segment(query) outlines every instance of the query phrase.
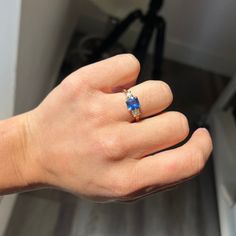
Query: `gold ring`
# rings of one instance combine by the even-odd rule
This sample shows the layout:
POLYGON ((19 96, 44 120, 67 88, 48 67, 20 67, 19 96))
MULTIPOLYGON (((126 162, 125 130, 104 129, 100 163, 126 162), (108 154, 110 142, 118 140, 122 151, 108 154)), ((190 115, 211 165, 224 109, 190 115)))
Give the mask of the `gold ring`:
POLYGON ((130 112, 134 118, 136 122, 140 120, 141 116, 141 108, 140 104, 139 99, 132 94, 131 91, 124 89, 123 92, 125 93, 126 97, 126 102, 127 108, 130 112))

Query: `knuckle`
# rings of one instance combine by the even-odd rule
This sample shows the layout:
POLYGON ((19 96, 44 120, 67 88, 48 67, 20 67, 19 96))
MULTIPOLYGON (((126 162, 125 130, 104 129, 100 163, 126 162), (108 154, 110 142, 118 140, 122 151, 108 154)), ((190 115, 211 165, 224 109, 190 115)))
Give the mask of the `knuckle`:
POLYGON ((150 80, 143 82, 144 88, 145 86, 145 91, 142 92, 142 97, 146 98, 144 99, 149 99, 151 98, 147 98, 146 93, 147 91, 153 96, 159 95, 157 99, 158 99, 157 101, 164 107, 166 107, 170 105, 172 103, 173 99, 173 95, 169 85, 162 81, 153 80, 150 80))
POLYGON ((140 66, 141 68, 139 60, 132 54, 130 53, 124 55, 126 55, 126 56, 137 70, 140 70, 140 66))
POLYGON ((75 72, 74 72, 71 74, 61 82, 60 87, 63 91, 64 94, 78 95, 81 94, 81 90, 83 92, 86 92, 88 87, 88 83, 85 81, 89 81, 87 80, 81 75, 80 74, 79 70, 75 72))
POLYGON ((124 142, 119 136, 114 134, 109 134, 111 135, 106 135, 101 138, 100 141, 100 147, 102 150, 104 157, 109 160, 114 161, 122 159, 127 155, 126 146, 124 143, 124 142))
POLYGON ((206 141, 205 142, 207 149, 206 153, 205 154, 205 158, 209 159, 208 158, 208 156, 212 153, 213 149, 213 142, 210 134, 208 130, 204 130, 205 134, 206 141))
POLYGON ((171 104, 173 100, 173 95, 172 91, 170 87, 166 82, 162 81, 158 81, 158 85, 162 91, 164 97, 165 97, 169 104, 171 104))
POLYGON ((77 70, 70 75, 69 74, 70 79, 74 80, 75 81, 76 81, 77 86, 78 90, 79 88, 83 88, 84 89, 89 87, 90 76, 90 72, 91 72, 88 68, 88 66, 83 66, 85 67, 82 67, 77 70))
POLYGON ((103 105, 102 107, 102 103, 90 101, 89 104, 90 105, 86 107, 86 113, 88 118, 92 119, 96 119, 98 122, 103 120, 104 118, 104 113, 105 111, 103 105))
POLYGON ((129 195, 130 193, 129 185, 125 182, 121 182, 117 183, 114 190, 116 197, 121 198, 123 198, 129 195))
POLYGON ((121 198, 129 197, 133 193, 136 191, 136 187, 134 182, 131 180, 130 176, 124 175, 123 176, 123 177, 118 179, 115 184, 114 187, 114 193, 116 197, 121 198))
POLYGON ((199 173, 204 169, 206 162, 204 158, 203 152, 199 151, 197 158, 197 164, 198 162, 197 167, 197 173, 199 173))
POLYGON ((177 112, 173 112, 174 117, 173 117, 176 121, 179 124, 181 133, 183 137, 187 137, 189 133, 189 123, 187 118, 183 113, 177 112))
POLYGON ((199 149, 196 148, 192 150, 192 165, 193 175, 198 174, 204 169, 205 163, 203 152, 199 149))
POLYGON ((75 90, 75 85, 71 79, 69 78, 64 79, 60 84, 59 87, 62 91, 62 92, 64 95, 68 95, 69 94, 70 95, 75 93, 76 89, 75 90))
POLYGON ((208 139, 209 151, 209 155, 212 153, 213 149, 213 143, 211 138, 208 132, 208 139))
POLYGON ((159 87, 160 85, 162 89, 169 92, 170 90, 171 92, 170 86, 165 82, 160 80, 157 81, 159 85, 159 87))
POLYGON ((83 66, 85 67, 82 67, 78 69, 74 72, 70 75, 72 75, 81 79, 88 73, 86 73, 87 69, 87 66, 83 66))
POLYGON ((80 89, 82 88, 78 86, 77 82, 72 79, 74 78, 67 78, 63 80, 58 87, 59 90, 61 94, 63 94, 64 95, 60 97, 62 98, 69 99, 69 101, 73 103, 74 102, 80 98, 82 94, 86 90, 80 89))
POLYGON ((132 54, 130 53, 126 53, 128 54, 124 54, 118 55, 122 57, 121 60, 125 63, 127 63, 127 61, 134 67, 136 71, 140 71, 140 66, 141 68, 139 60, 132 54), (126 60, 123 61, 124 57, 126 60))
POLYGON ((138 178, 138 172, 137 168, 132 168, 134 167, 130 168, 125 172, 120 173, 119 171, 116 177, 118 176, 120 177, 116 178, 115 179, 114 183, 115 183, 114 187, 116 197, 121 198, 126 198, 134 196, 137 191, 138 191, 143 187, 141 181, 140 183, 140 178, 138 178))

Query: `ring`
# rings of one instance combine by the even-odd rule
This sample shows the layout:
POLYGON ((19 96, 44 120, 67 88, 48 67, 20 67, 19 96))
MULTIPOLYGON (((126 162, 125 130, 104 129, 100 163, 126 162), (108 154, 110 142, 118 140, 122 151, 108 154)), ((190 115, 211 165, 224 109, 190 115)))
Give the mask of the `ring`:
POLYGON ((140 103, 138 98, 132 95, 131 91, 128 90, 128 91, 124 89, 123 92, 125 93, 126 97, 126 104, 128 109, 134 118, 136 122, 139 121, 141 116, 140 103))

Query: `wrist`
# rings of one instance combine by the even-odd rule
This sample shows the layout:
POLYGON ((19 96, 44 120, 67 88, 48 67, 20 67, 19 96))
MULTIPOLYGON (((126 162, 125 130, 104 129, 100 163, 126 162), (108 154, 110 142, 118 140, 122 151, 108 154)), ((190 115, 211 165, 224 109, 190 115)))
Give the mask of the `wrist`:
POLYGON ((19 170, 24 181, 27 184, 26 189, 31 189, 40 188, 48 185, 47 181, 46 180, 46 173, 43 169, 39 162, 37 157, 39 156, 40 150, 36 141, 35 141, 37 136, 40 134, 36 132, 33 132, 32 125, 33 119, 32 119, 34 111, 34 110, 31 111, 23 114, 18 117, 19 133, 19 135, 21 139, 21 145, 20 150, 23 152, 19 155, 21 156, 21 161, 18 166, 19 166, 19 170))
POLYGON ((26 114, 19 115, 6 120, 0 121, 0 165, 1 169, 0 174, 0 193, 3 194, 11 193, 19 191, 26 190, 42 186, 42 175, 40 170, 37 165, 34 161, 33 157, 34 153, 34 149, 31 142, 27 123, 28 121, 28 113, 24 113, 26 114))

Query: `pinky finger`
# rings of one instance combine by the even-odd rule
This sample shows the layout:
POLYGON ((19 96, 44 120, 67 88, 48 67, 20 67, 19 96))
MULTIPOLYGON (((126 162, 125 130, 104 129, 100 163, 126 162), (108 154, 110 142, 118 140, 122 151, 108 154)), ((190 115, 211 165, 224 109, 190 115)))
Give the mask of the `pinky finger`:
POLYGON ((189 178, 196 175, 201 172, 205 165, 212 151, 212 143, 210 135, 206 129, 198 129, 192 136, 188 142, 182 146, 178 148, 162 152, 152 156, 144 158, 137 163, 136 168, 136 172, 140 179, 135 181, 139 186, 140 189, 144 189, 148 190, 148 188, 152 189, 152 187, 158 188, 162 189, 169 185, 173 185, 189 178))

